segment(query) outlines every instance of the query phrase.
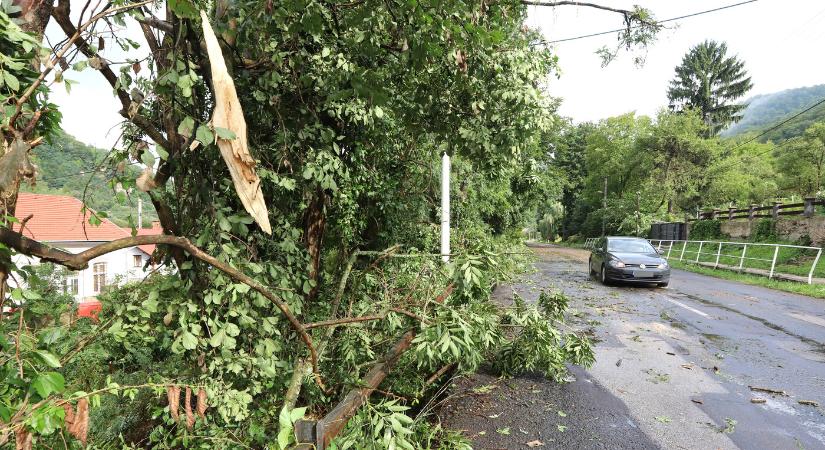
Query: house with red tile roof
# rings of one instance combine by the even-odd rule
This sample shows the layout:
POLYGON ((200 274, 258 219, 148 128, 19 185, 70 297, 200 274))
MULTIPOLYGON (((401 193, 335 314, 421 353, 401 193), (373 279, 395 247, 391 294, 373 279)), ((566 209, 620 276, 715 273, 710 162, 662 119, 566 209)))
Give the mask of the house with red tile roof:
MULTIPOLYGON (((89 220, 94 212, 86 208, 81 200, 70 196, 27 193, 19 193, 15 215, 20 223, 14 224, 14 231, 21 231, 26 236, 52 246, 74 253, 79 253, 97 245, 117 239, 131 236, 131 229, 125 229, 102 217, 99 225, 90 225, 89 220)), ((80 271, 69 271, 64 284, 66 292, 72 294, 79 303, 94 301, 96 296, 108 286, 121 282, 141 280, 153 270, 150 258, 155 249, 155 245, 142 245, 115 251, 91 260, 88 268, 80 271)), ((159 224, 154 223, 151 229, 137 229, 138 235, 163 234, 159 224)), ((19 266, 27 264, 37 264, 39 260, 21 255, 17 255, 15 261, 19 266)))

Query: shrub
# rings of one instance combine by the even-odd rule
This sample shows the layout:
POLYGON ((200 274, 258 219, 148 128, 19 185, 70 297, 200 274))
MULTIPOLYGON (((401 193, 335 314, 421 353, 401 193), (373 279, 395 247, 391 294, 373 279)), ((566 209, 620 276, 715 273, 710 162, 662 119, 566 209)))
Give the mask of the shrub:
POLYGON ((697 220, 691 226, 689 232, 689 239, 694 240, 706 240, 723 238, 724 236, 721 230, 721 222, 718 220, 697 220))
POLYGON ((776 221, 773 219, 761 219, 756 222, 751 235, 751 240, 757 242, 775 242, 778 238, 776 231, 776 221))

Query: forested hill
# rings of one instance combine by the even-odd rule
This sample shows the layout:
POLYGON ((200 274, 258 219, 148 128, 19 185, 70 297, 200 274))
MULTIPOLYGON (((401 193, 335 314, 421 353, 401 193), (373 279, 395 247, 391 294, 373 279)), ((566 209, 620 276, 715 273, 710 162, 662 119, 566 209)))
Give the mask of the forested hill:
MULTIPOLYGON (((752 132, 760 132, 825 98, 825 84, 791 89, 774 93, 755 96, 748 100, 748 107, 743 111, 743 120, 722 132, 722 136, 729 137, 752 132)), ((825 103, 817 107, 784 125, 780 129, 771 132, 759 139, 763 141, 780 141, 802 134, 806 128, 815 122, 825 119, 825 103)))
MULTIPOLYGON (((104 212, 118 225, 128 226, 130 214, 137 220, 137 197, 133 193, 131 202, 122 196, 118 199, 109 181, 112 171, 105 165, 98 167, 105 158, 107 151, 80 142, 61 130, 51 139, 51 143, 44 143, 34 149, 34 162, 38 167, 38 177, 36 186, 22 185, 21 190, 35 193, 69 195, 85 200, 90 207, 97 211, 104 212)), ((144 201, 143 216, 144 224, 157 218, 147 195, 141 192, 144 201)), ((126 167, 126 171, 131 179, 137 178, 139 171, 136 167, 126 167)))

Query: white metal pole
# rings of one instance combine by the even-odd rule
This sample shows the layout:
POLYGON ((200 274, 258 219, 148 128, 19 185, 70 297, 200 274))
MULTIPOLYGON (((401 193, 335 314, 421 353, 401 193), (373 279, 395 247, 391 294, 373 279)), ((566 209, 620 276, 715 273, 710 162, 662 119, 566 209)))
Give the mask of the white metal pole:
POLYGON ((441 253, 443 262, 448 262, 450 253, 450 179, 451 165, 450 156, 445 152, 442 157, 441 190, 441 253))
POLYGON ((747 244, 744 244, 742 254, 740 260, 739 271, 741 272, 743 271, 743 267, 745 256, 746 256, 747 244))
POLYGON ((769 278, 772 278, 773 276, 777 258, 779 249, 779 246, 775 246, 775 251, 774 253, 770 271, 769 278))
POLYGON ((138 229, 142 228, 142 198, 138 197, 137 217, 137 227, 138 229))
POLYGON ((814 272, 815 269, 820 258, 822 253, 822 249, 820 248, 819 247, 817 254, 817 255, 812 265, 808 278, 808 284, 812 284, 812 280, 814 272))

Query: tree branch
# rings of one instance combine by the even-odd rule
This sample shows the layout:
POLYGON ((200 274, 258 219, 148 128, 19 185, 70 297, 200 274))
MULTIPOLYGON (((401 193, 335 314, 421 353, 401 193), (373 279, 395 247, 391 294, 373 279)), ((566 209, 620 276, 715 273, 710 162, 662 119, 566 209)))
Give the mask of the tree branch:
POLYGON ((155 244, 170 245, 184 250, 195 258, 209 264, 225 273, 234 280, 247 285, 274 303, 287 319, 309 349, 316 382, 322 390, 326 390, 318 369, 318 357, 311 338, 308 334, 305 327, 294 315, 287 304, 274 294, 253 279, 242 272, 206 253, 194 245, 187 239, 182 237, 166 235, 154 235, 136 236, 118 239, 92 247, 78 254, 74 254, 45 245, 38 241, 26 237, 5 227, 0 227, 0 242, 28 256, 35 256, 46 262, 51 262, 75 270, 87 269, 89 261, 97 257, 122 249, 140 245, 155 244))
POLYGON ((170 23, 162 20, 155 17, 147 17, 145 18, 137 18, 136 20, 140 23, 159 30, 169 33, 173 31, 173 25, 170 23))
POLYGON ((650 25, 654 25, 657 23, 640 18, 635 11, 611 7, 594 3, 574 1, 551 1, 551 2, 539 0, 523 0, 520 2, 524 5, 549 7, 564 6, 579 6, 592 8, 617 13, 623 15, 626 21, 633 19, 637 20, 642 23, 650 25))
MULTIPOLYGON (((97 53, 93 51, 87 41, 81 38, 81 33, 99 19, 115 12, 119 12, 125 9, 139 7, 150 3, 154 0, 148 0, 138 3, 126 5, 122 7, 112 8, 97 14, 79 28, 75 27, 70 18, 70 0, 58 0, 58 6, 53 9, 52 16, 66 35, 70 38, 64 47, 55 57, 49 67, 41 73, 40 82, 73 44, 88 58, 97 57, 97 53)), ((98 70, 112 87, 115 90, 123 108, 119 112, 122 116, 133 123, 155 142, 166 149, 172 148, 171 144, 155 126, 144 116, 136 114, 130 116, 129 112, 132 100, 129 94, 122 88, 118 87, 118 77, 107 64, 103 64, 98 70)), ((33 85, 30 90, 37 87, 33 85)))
POLYGON ((549 7, 564 6, 580 6, 594 8, 622 14, 633 13, 628 10, 614 8, 602 5, 587 2, 569 1, 556 1, 550 2, 538 0, 523 0, 520 2, 524 5, 549 7))

